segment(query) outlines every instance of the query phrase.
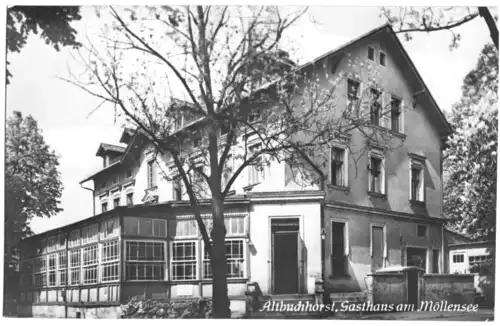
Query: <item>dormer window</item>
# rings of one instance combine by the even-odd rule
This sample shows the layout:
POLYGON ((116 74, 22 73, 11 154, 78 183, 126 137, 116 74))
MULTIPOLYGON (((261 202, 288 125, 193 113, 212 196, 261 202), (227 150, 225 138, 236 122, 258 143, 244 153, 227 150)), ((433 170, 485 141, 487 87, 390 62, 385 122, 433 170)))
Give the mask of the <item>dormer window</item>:
POLYGON ((374 48, 370 47, 368 47, 368 59, 372 61, 376 60, 375 59, 374 56, 375 52, 374 48))

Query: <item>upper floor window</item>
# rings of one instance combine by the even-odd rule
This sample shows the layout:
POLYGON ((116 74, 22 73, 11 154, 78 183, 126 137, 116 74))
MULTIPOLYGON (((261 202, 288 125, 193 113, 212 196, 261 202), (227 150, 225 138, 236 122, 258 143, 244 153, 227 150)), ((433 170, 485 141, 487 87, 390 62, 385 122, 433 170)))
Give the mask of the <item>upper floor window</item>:
POLYGON ((386 66, 386 54, 384 52, 380 52, 379 55, 379 61, 380 65, 385 66, 386 66))
POLYGON ((132 170, 130 169, 126 171, 125 174, 125 178, 130 178, 132 175, 132 170))
POLYGON ((202 137, 201 132, 197 131, 193 133, 193 144, 195 148, 197 148, 201 146, 202 142, 202 137))
POLYGON ((401 130, 400 126, 401 126, 400 120, 401 118, 401 111, 402 101, 396 97, 392 96, 391 99, 391 130, 396 132, 400 132, 401 130))
POLYGON ((451 257, 453 258, 453 263, 463 263, 464 261, 464 254, 455 254, 451 257))
POLYGON ((102 202, 101 205, 101 209, 102 213, 106 212, 107 210, 108 203, 106 202, 102 202))
POLYGON ((116 208, 120 206, 120 198, 118 197, 119 198, 114 198, 113 201, 113 207, 116 208))
POLYGON ((379 125, 381 106, 380 99, 381 101, 381 92, 371 87, 370 92, 370 120, 373 125, 379 125))
POLYGON ((379 153, 375 152, 371 152, 369 158, 369 162, 368 166, 369 172, 369 192, 372 192, 381 194, 385 194, 385 167, 384 160, 383 156, 379 153))
POLYGON ((350 110, 354 110, 357 117, 358 110, 357 109, 358 101, 360 97, 360 82, 356 80, 352 79, 348 79, 347 82, 347 93, 348 105, 350 106, 350 110))
MULTIPOLYGON (((253 185, 262 182, 264 176, 263 161, 263 157, 261 153, 260 155, 255 158, 252 163, 253 164, 249 166, 249 185, 253 185)), ((261 151, 262 147, 260 143, 250 146, 249 147, 249 151, 252 156, 261 151)))
POLYGON ((427 226, 425 225, 417 225, 417 237, 421 238, 425 238, 427 235, 427 226))
POLYGON ((223 192, 229 182, 230 178, 232 177, 233 169, 233 159, 232 155, 228 155, 226 160, 222 174, 222 187, 221 189, 223 192))
POLYGON ((173 180, 172 182, 173 200, 178 201, 182 200, 182 191, 181 184, 180 180, 173 180))
POLYGON ((148 188, 151 188, 156 186, 157 185, 156 176, 156 168, 155 161, 153 160, 151 160, 147 162, 147 180, 148 188))
POLYGON ((347 187, 347 160, 346 153, 347 155, 346 149, 338 147, 332 146, 331 151, 331 169, 330 174, 331 184, 336 186, 347 187))
POLYGON ((368 59, 374 61, 375 59, 375 52, 374 48, 370 47, 368 47, 368 59))
POLYGON ((132 206, 133 204, 133 193, 127 193, 126 198, 126 202, 127 206, 132 206))
POLYGON ((410 176, 411 180, 410 187, 411 185, 410 194, 410 199, 413 201, 424 202, 424 163, 420 161, 415 159, 411 159, 411 167, 410 176))

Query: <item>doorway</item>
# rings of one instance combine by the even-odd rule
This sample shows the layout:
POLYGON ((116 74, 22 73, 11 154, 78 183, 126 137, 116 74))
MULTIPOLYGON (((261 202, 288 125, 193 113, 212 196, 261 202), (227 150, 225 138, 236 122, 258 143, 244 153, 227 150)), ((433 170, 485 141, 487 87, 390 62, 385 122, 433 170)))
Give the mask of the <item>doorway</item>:
POLYGON ((280 219, 271 219, 272 273, 272 292, 275 294, 290 294, 299 293, 299 250, 300 246, 299 227, 299 218, 294 218, 280 219))

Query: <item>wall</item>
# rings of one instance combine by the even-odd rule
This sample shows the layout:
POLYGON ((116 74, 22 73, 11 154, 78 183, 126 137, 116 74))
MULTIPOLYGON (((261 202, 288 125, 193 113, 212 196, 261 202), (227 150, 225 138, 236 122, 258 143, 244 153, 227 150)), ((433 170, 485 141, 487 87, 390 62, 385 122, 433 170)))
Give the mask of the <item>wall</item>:
POLYGON ((250 239, 251 243, 250 272, 251 278, 248 282, 257 282, 261 290, 264 294, 268 294, 271 290, 271 234, 270 230, 271 222, 271 218, 291 218, 296 217, 300 218, 300 228, 299 233, 304 245, 302 254, 306 256, 305 263, 305 267, 306 275, 303 275, 304 292, 310 294, 314 294, 315 288, 315 278, 321 278, 321 207, 319 202, 290 202, 284 203, 261 203, 252 205, 250 216, 250 239))
POLYGON ((371 225, 381 226, 385 228, 386 253, 385 266, 406 265, 406 247, 426 248, 427 252, 426 266, 429 272, 431 271, 432 259, 432 250, 437 249, 441 254, 441 226, 435 222, 427 221, 425 219, 417 220, 406 219, 399 217, 384 215, 375 211, 328 207, 328 203, 325 212, 324 228, 326 232, 325 251, 325 289, 331 292, 354 292, 366 290, 365 280, 368 274, 372 272, 372 259, 370 255, 371 239, 371 225), (348 276, 332 276, 331 257, 332 252, 331 231, 331 221, 347 222, 347 235, 348 239, 345 244, 347 256, 348 276), (421 238, 417 237, 417 224, 427 225, 427 237, 421 238))
MULTIPOLYGON (((351 138, 349 144, 350 155, 349 160, 349 180, 348 189, 333 187, 328 187, 327 200, 337 201, 362 206, 386 209, 399 212, 437 217, 441 217, 441 142, 437 127, 429 117, 428 111, 434 108, 424 106, 418 99, 414 104, 412 94, 421 89, 414 89, 406 77, 411 72, 401 70, 392 50, 384 39, 373 37, 343 51, 339 58, 318 62, 315 68, 321 82, 327 87, 327 81, 324 76, 325 70, 332 76, 330 71, 334 69, 333 77, 343 73, 352 75, 361 80, 366 90, 369 86, 369 80, 374 79, 376 83, 384 92, 385 106, 389 103, 391 94, 403 99, 404 134, 389 132, 391 140, 386 143, 382 141, 382 145, 388 145, 389 149, 385 153, 385 162, 386 198, 371 197, 367 194, 368 182, 368 156, 366 138, 356 129, 351 132, 351 138), (415 205, 410 203, 410 182, 409 153, 417 154, 426 158, 424 179, 425 205, 415 205), (387 62, 386 67, 381 66, 377 62, 367 62, 367 45, 374 47, 378 57, 379 50, 383 50, 387 56, 387 62), (364 62, 363 69, 359 63, 364 62), (324 63, 326 68, 322 68, 324 63)), ((342 78, 334 91, 336 104, 335 109, 332 114, 341 115, 347 102, 346 90, 347 86, 347 78, 342 78)), ((322 172, 329 176, 329 164, 325 164, 322 172)), ((318 157, 315 161, 320 162, 318 157)))
POLYGON ((392 304, 396 305, 402 303, 407 303, 407 292, 406 275, 403 273, 390 273, 386 274, 379 274, 373 275, 372 296, 374 304, 392 304))
POLYGON ((474 285, 474 275, 470 274, 465 274, 461 275, 455 274, 428 274, 423 276, 422 300, 436 302, 445 301, 450 304, 470 304, 474 303, 475 292, 476 292, 474 285))
MULTIPOLYGON (((72 306, 67 307, 67 314, 68 318, 77 318, 78 313, 80 314, 80 318, 86 318, 90 319, 97 318, 103 318, 116 319, 121 317, 121 310, 120 306, 104 306, 92 307, 72 306)), ((64 305, 25 305, 20 307, 20 316, 23 317, 48 318, 65 318, 66 314, 64 305)))

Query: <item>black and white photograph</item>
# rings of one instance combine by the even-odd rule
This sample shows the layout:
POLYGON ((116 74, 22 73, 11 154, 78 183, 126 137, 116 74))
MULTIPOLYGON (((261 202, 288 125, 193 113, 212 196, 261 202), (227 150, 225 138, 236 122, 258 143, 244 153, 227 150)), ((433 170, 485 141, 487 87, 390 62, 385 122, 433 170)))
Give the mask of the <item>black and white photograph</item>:
POLYGON ((422 6, 342 3, 228 4, 187 2, 174 4, 48 5, 41 3, 3 6, 5 32, 4 193, 2 315, 9 322, 17 318, 94 319, 290 319, 349 321, 355 320, 494 321, 498 127, 498 7, 453 5, 422 6))

